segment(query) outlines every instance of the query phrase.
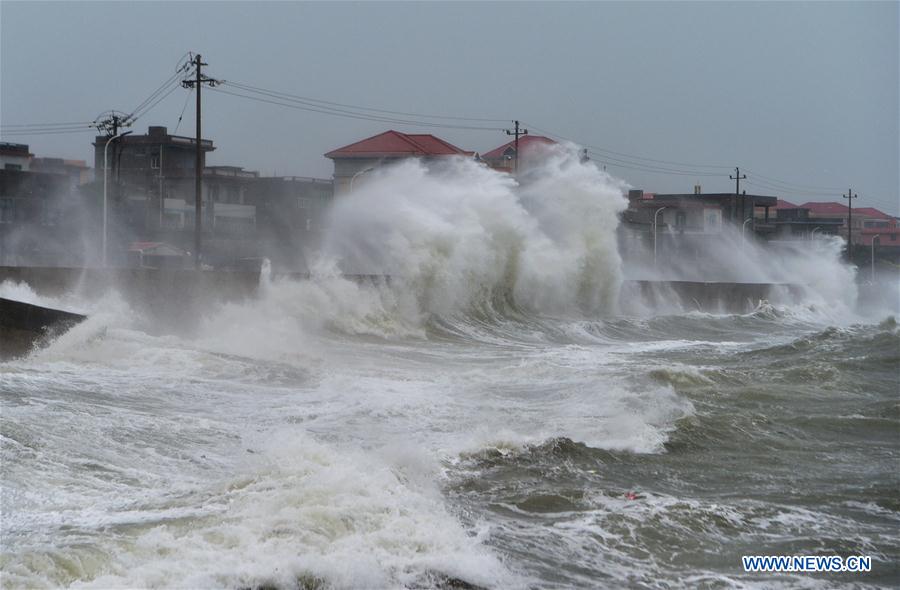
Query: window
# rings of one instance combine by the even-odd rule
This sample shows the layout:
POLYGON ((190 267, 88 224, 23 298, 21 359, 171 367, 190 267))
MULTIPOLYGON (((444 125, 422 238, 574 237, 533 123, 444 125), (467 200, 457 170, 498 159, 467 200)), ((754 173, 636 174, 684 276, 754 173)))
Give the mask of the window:
POLYGON ((0 223, 12 223, 14 216, 14 202, 12 198, 0 198, 0 223))
POLYGON ((13 170, 18 171, 22 170, 22 166, 17 164, 14 164, 8 163, 4 165, 4 169, 9 170, 13 170))
POLYGON ((153 169, 159 169, 160 167, 160 155, 158 154, 153 154, 152 156, 151 154, 150 164, 150 168, 153 169))

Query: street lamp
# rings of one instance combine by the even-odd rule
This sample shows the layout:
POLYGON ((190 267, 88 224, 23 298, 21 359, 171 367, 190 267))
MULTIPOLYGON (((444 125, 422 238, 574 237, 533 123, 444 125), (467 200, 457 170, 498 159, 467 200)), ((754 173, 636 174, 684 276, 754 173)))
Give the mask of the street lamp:
POLYGON ((822 229, 819 225, 812 230, 812 231, 810 235, 810 239, 811 241, 815 239, 815 236, 816 232, 821 230, 822 229))
POLYGON ((104 269, 107 265, 107 251, 108 229, 108 198, 107 194, 108 176, 108 148, 110 143, 114 140, 132 133, 132 131, 127 131, 110 137, 106 142, 104 148, 104 174, 103 197, 103 220, 102 243, 102 260, 104 269))
POLYGON ((663 206, 656 210, 654 214, 653 221, 653 257, 654 267, 656 267, 657 261, 657 215, 661 212, 668 207, 663 206))
POLYGON ((745 235, 745 231, 746 227, 749 222, 753 221, 753 217, 750 217, 743 222, 741 236, 742 234, 742 243, 746 243, 745 235))
POLYGON ((357 177, 363 174, 373 171, 375 169, 374 165, 359 171, 352 176, 349 187, 349 192, 353 192, 353 184, 357 177))
POLYGON ((873 285, 875 282, 875 260, 874 256, 875 252, 875 240, 879 238, 881 234, 877 234, 872 237, 871 246, 871 281, 873 285))

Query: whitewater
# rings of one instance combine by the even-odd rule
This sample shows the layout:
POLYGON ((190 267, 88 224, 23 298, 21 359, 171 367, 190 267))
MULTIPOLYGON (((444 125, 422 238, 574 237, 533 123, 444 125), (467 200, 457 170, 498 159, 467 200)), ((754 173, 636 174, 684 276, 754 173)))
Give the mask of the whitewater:
POLYGON ((679 303, 657 308, 621 290, 624 279, 690 274, 695 267, 629 270, 618 252, 616 231, 627 185, 579 158, 576 147, 561 145, 525 167, 519 181, 464 159, 438 163, 406 162, 370 173, 351 194, 337 198, 309 280, 284 278, 264 267, 257 295, 242 301, 205 301, 199 321, 174 328, 113 290, 98 299, 76 291, 50 298, 16 282, 0 284, 0 296, 87 313, 88 320, 28 356, 0 363, 0 584, 5 588, 455 588, 888 587, 900 584, 900 338, 895 309, 859 308, 854 269, 841 261, 839 239, 773 257, 760 247, 723 235, 723 244, 742 264, 717 267, 715 254, 701 266, 723 274, 739 266, 747 281, 798 282, 804 290, 762 302, 749 314, 709 313, 679 303), (742 571, 741 555, 870 555, 874 568, 867 574, 752 574, 742 571), (364 281, 346 279, 351 273, 382 277, 364 281))

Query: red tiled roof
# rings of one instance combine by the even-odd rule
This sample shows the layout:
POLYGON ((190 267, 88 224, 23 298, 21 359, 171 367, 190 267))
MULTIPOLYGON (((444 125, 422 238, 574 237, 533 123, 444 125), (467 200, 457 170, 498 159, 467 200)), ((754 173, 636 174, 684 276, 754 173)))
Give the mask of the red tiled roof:
POLYGON ((388 131, 326 153, 325 157, 331 158, 429 156, 472 155, 472 152, 467 152, 441 139, 429 134, 406 134, 392 130, 388 131))
POLYGON ((842 203, 830 202, 808 202, 801 205, 799 207, 809 209, 811 213, 818 214, 846 214, 848 207, 842 203))
POLYGON ((858 215, 867 217, 871 218, 886 219, 893 219, 892 217, 877 209, 869 207, 864 208, 854 208, 853 213, 858 215))
POLYGON ((775 209, 791 209, 798 208, 798 206, 788 201, 782 199, 778 199, 776 204, 775 209))
MULTIPOLYGON (((826 214, 837 214, 846 215, 848 210, 847 205, 835 202, 807 202, 799 207, 809 209, 811 213, 819 215, 826 214)), ((892 219, 892 217, 875 208, 869 207, 853 208, 853 214, 869 218, 882 219, 892 219)))
MULTIPOLYGON (((535 135, 526 135, 519 138, 519 149, 523 151, 530 148, 535 145, 550 145, 558 143, 547 137, 535 135)), ((507 149, 515 147, 515 139, 494 149, 482 155, 482 159, 488 160, 493 159, 501 159, 507 149)))

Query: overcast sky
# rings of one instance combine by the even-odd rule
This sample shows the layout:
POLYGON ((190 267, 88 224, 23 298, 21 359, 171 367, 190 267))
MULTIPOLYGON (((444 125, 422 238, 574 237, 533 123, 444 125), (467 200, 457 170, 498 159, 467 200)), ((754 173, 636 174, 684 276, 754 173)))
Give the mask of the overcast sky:
MULTIPOLYGON (((857 206, 873 206, 899 214, 898 175, 900 125, 898 3, 835 2, 443 3, 180 3, 39 3, 2 1, 0 11, 0 124, 9 125, 89 121, 110 108, 130 112, 167 79, 188 50, 201 53, 211 76, 266 89, 364 107, 426 114, 503 120, 498 122, 417 119, 478 127, 505 127, 510 119, 595 147, 594 160, 607 153, 607 171, 647 191, 689 193, 696 182, 707 192, 734 190, 727 167, 739 166, 748 176, 747 192, 778 195, 796 202, 837 199, 850 185, 859 195, 857 206)), ((331 177, 332 168, 322 153, 388 129, 433 133, 465 149, 485 152, 508 140, 500 131, 434 128, 330 116, 204 91, 204 134, 218 146, 209 163, 241 166, 267 174, 331 177)), ((92 160, 91 132, 27 136, 3 133, 2 140, 29 144, 36 155, 92 160)), ((137 121, 135 132, 145 132, 148 125, 175 127, 189 91, 179 88, 137 121)), ((188 104, 178 134, 193 134, 193 104, 188 104)))

